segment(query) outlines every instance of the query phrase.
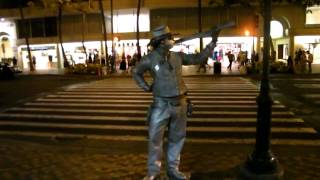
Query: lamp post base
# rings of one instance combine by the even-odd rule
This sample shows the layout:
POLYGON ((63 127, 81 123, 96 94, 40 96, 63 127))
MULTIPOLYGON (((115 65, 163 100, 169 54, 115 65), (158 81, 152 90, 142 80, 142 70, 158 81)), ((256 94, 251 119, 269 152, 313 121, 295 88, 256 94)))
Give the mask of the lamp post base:
POLYGON ((248 157, 248 158, 244 165, 240 167, 240 179, 253 180, 259 179, 260 180, 275 180, 282 179, 283 177, 284 172, 277 160, 270 151, 269 152, 261 153, 258 154, 254 153, 248 157))

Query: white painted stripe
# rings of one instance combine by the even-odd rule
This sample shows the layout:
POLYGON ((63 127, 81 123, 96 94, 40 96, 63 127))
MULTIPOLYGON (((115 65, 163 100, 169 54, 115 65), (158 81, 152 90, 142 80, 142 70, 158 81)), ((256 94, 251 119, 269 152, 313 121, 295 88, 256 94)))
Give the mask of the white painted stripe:
MULTIPOLYGON (((212 81, 205 79, 190 80, 186 80, 184 77, 183 79, 186 84, 216 84, 221 85, 237 84, 244 85, 255 85, 249 81, 245 81, 238 79, 239 80, 234 80, 216 81, 212 81)), ((112 80, 114 81, 95 81, 87 83, 84 83, 85 86, 85 84, 96 85, 107 86, 111 84, 111 83, 117 85, 123 85, 123 83, 131 85, 136 85, 136 82, 132 80, 133 81, 128 81, 125 79, 123 79, 119 81, 112 80)), ((152 82, 151 78, 150 80, 147 80, 148 83, 152 82)))
MULTIPOLYGON (((148 140, 146 136, 120 136, 98 135, 92 135, 70 134, 52 133, 32 132, 10 131, 0 131, 0 135, 5 136, 14 137, 18 136, 19 137, 25 137, 44 138, 48 138, 52 139, 56 138, 67 139, 87 139, 100 140, 122 142, 129 142, 127 141, 136 142, 147 142, 148 140)), ((255 144, 255 138, 244 138, 238 139, 234 138, 210 138, 212 139, 204 138, 198 139, 189 137, 185 140, 187 144, 191 143, 195 143, 202 144, 200 143, 213 144, 255 144)), ((320 140, 305 140, 285 139, 271 139, 271 145, 289 145, 298 146, 296 145, 305 146, 320 146, 320 140)))
POLYGON ((320 88, 320 84, 294 84, 295 87, 302 88, 307 88, 311 89, 316 88, 320 88))
MULTIPOLYGON (((150 95, 151 96, 144 95, 146 96, 136 95, 120 95, 122 96, 116 95, 66 95, 52 94, 45 97, 50 98, 93 98, 106 99, 111 98, 126 99, 143 99, 150 98, 151 100, 152 96, 150 95)), ((256 95, 248 96, 221 96, 217 95, 209 96, 189 96, 188 94, 188 98, 193 99, 245 99, 256 99, 256 95)))
MULTIPOLYGON (((51 99, 43 98, 37 98, 36 101, 55 102, 72 102, 95 103, 138 103, 151 103, 152 101, 152 99, 146 100, 139 100, 125 99, 127 100, 105 99, 101 100, 101 99, 60 99, 49 98, 51 99)), ((205 100, 207 101, 199 100, 192 100, 192 103, 197 104, 236 104, 234 103, 241 104, 256 104, 256 101, 254 100, 234 100, 230 101, 216 100, 205 100)), ((278 104, 281 102, 277 101, 274 101, 274 104, 278 104)))
MULTIPOLYGON (((118 114, 116 113, 125 114, 146 114, 146 110, 132 110, 120 109, 116 111, 115 110, 101 109, 70 109, 44 108, 38 108, 18 107, 14 107, 9 109, 12 111, 16 111, 33 112, 62 112, 77 113, 81 112, 82 113, 109 113, 118 114)), ((225 114, 232 115, 254 115, 258 113, 255 111, 251 112, 237 111, 194 111, 193 114, 196 115, 221 115, 225 114)), ((295 115, 291 112, 272 112, 273 115, 295 115)))
MULTIPOLYGON (((105 130, 112 129, 136 131, 141 130, 148 130, 148 126, 136 126, 114 125, 92 125, 84 124, 86 125, 81 124, 55 123, 46 123, 40 122, 42 123, 26 122, 6 122, 0 121, 0 125, 4 126, 9 125, 14 126, 35 127, 50 127, 54 127, 72 129, 82 128, 89 129, 107 129, 105 130)), ((187 127, 187 132, 241 132, 256 132, 256 127, 225 127, 219 126, 221 127, 187 127)), ((271 127, 271 132, 274 133, 280 133, 289 132, 294 133, 317 133, 313 128, 297 127, 284 127, 286 128, 280 127, 271 127)))
MULTIPOLYGON (((135 88, 121 87, 117 88, 113 86, 114 87, 106 88, 102 88, 92 87, 72 89, 69 89, 69 91, 91 91, 106 92, 110 91, 115 92, 119 91, 138 92, 142 92, 144 91, 140 88, 135 88), (120 90, 120 88, 123 88, 123 90, 120 90)), ((201 88, 204 92, 204 90, 209 91, 228 91, 233 91, 237 92, 242 90, 243 91, 252 91, 259 92, 259 89, 251 88, 247 88, 229 87, 203 87, 201 86, 201 88)), ((187 87, 188 91, 195 91, 200 88, 199 86, 194 86, 190 87, 187 87)), ((68 91, 68 89, 65 90, 68 91)))
POLYGON ((115 99, 111 100, 105 99, 107 100, 95 99, 63 99, 53 99, 41 98, 37 98, 36 101, 55 102, 59 102, 63 103, 64 102, 78 102, 95 103, 127 103, 150 103, 152 102, 151 98, 150 100, 117 100, 115 99))
MULTIPOLYGON (((122 121, 146 121, 146 117, 142 117, 122 116, 107 116, 85 115, 62 115, 54 114, 56 115, 38 114, 34 114, 14 113, 7 113, 3 114, 0 114, 0 118, 4 119, 8 117, 15 118, 20 118, 14 121, 19 121, 19 119, 27 118, 42 119, 51 119, 72 120, 77 120, 79 119, 103 121, 113 120, 122 121)), ((227 118, 216 117, 208 118, 198 118, 190 117, 189 119, 188 117, 188 122, 255 122, 258 120, 255 118, 243 118, 239 117, 227 118)), ((273 123, 274 122, 305 122, 300 118, 272 118, 273 123)))
MULTIPOLYGON (((192 81, 184 81, 186 85, 205 85, 210 84, 208 85, 226 86, 232 85, 234 86, 238 85, 243 86, 251 86, 251 87, 255 86, 254 84, 250 82, 238 81, 223 82, 205 81, 198 81, 200 82, 192 81)), ((94 85, 95 86, 105 87, 109 87, 112 85, 120 86, 124 85, 137 87, 135 86, 137 86, 135 82, 130 82, 126 81, 116 82, 112 81, 114 82, 103 82, 105 83, 100 82, 96 83, 92 83, 84 84, 84 86, 94 85)))
MULTIPOLYGON (((292 78, 288 80, 299 81, 319 81, 320 83, 320 78, 316 78, 309 77, 305 78, 292 78)), ((282 80, 287 81, 288 79, 274 78, 271 79, 274 80, 282 80)))
MULTIPOLYGON (((143 90, 139 88, 135 89, 114 88, 104 89, 100 89, 96 90, 91 88, 89 89, 65 89, 64 92, 122 92, 139 92, 147 94, 152 94, 150 93, 146 93, 142 91, 143 90)), ((259 91, 255 89, 227 89, 229 90, 224 90, 224 92, 237 92, 258 93, 259 91)), ((199 92, 221 92, 221 90, 205 89, 194 89, 190 90, 189 88, 188 92, 190 93, 199 92)))
POLYGON ((307 95, 302 95, 308 98, 320 98, 320 94, 305 94, 307 95))
MULTIPOLYGON (((99 108, 118 107, 148 107, 151 105, 147 104, 104 104, 100 103, 90 104, 68 103, 55 103, 37 102, 28 102, 23 105, 30 106, 44 106, 63 107, 95 107, 99 108)), ((248 104, 240 105, 225 105, 221 104, 213 105, 200 105, 194 104, 194 107, 203 108, 247 108, 257 108, 257 105, 246 105, 248 104)), ((274 108, 285 108, 285 106, 280 104, 276 104, 271 106, 274 108)))
POLYGON ((88 104, 70 103, 55 103, 37 102, 29 102, 24 104, 24 105, 29 106, 43 106, 60 107, 67 107, 65 108, 72 107, 84 107, 86 108, 91 107, 102 108, 119 107, 124 107, 122 108, 131 107, 145 107, 145 108, 149 107, 149 104, 104 104, 98 103, 92 104, 88 104))
MULTIPOLYGON (((152 93, 138 92, 98 92, 83 92, 79 91, 75 92, 65 91, 63 92, 57 92, 54 94, 65 95, 141 95, 150 96, 151 94, 152 93)), ((233 95, 242 96, 257 96, 258 94, 258 92, 253 93, 251 92, 242 93, 238 92, 224 92, 219 91, 215 92, 209 92, 211 93, 205 92, 188 92, 188 96, 215 96, 219 95, 228 96, 235 96, 233 95)))

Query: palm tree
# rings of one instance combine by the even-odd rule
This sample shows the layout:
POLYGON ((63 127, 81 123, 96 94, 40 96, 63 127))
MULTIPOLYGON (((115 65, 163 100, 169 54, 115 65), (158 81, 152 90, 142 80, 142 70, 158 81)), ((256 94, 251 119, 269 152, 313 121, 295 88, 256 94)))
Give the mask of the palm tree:
MULTIPOLYGON (((202 32, 202 4, 201 0, 198 0, 198 31, 199 33, 202 32)), ((199 50, 201 51, 203 48, 203 38, 200 38, 200 46, 199 50)))
POLYGON ((62 33, 62 13, 63 3, 65 2, 61 1, 58 1, 58 32, 59 40, 62 52, 63 58, 64 67, 66 68, 69 67, 69 64, 67 60, 63 44, 62 33))
POLYGON ((86 26, 85 28, 86 22, 86 13, 82 11, 82 45, 84 53, 86 57, 86 60, 88 60, 88 57, 86 49, 84 42, 85 42, 85 32, 86 26))
POLYGON ((100 11, 102 22, 103 34, 105 46, 105 56, 107 67, 107 72, 109 72, 109 63, 108 54, 107 39, 107 34, 106 27, 105 16, 104 11, 103 4, 102 0, 99 0, 99 5, 100 11))
POLYGON ((23 8, 22 3, 23 5, 23 0, 19 0, 19 5, 18 3, 19 8, 20 16, 22 23, 23 34, 25 38, 25 43, 26 41, 28 55, 30 71, 34 71, 35 69, 34 70, 34 65, 32 61, 32 59, 30 47, 29 40, 30 32, 29 27, 26 22, 24 15, 23 8))
POLYGON ((112 46, 112 53, 114 56, 114 37, 113 24, 114 26, 113 21, 113 9, 114 11, 113 6, 113 0, 110 0, 111 15, 111 32, 112 46))
MULTIPOLYGON (((137 29, 136 32, 137 43, 136 46, 137 44, 137 48, 138 58, 142 57, 141 56, 141 51, 139 42, 140 38, 139 29, 139 20, 141 5, 141 0, 138 0, 137 14, 136 29, 137 29)), ((137 60, 140 61, 140 59, 137 60)))

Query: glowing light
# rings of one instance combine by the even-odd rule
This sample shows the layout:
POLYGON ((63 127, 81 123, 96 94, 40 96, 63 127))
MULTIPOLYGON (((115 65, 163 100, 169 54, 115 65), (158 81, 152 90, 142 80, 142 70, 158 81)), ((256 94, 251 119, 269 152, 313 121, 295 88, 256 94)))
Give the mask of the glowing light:
POLYGON ((250 35, 250 31, 249 30, 245 30, 245 36, 249 36, 250 35))
POLYGON ((119 39, 116 35, 113 39, 114 42, 118 42, 119 40, 119 39))
POLYGON ((279 38, 283 37, 283 28, 282 24, 278 21, 271 21, 271 25, 270 34, 272 38, 279 38))

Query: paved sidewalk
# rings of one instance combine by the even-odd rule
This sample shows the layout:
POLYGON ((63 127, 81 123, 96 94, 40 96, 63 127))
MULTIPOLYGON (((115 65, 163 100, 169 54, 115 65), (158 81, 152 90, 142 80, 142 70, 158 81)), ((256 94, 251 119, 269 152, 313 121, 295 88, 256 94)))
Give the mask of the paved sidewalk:
MULTIPOLYGON (((132 180, 141 179, 145 175, 146 169, 147 147, 146 142, 124 142, 78 139, 12 139, 0 137, 1 144, 0 149, 0 180, 33 179, 64 179, 68 180, 91 179, 121 180, 125 179, 132 180)), ((253 151, 254 144, 192 144, 187 142, 182 154, 181 167, 183 171, 191 173, 193 179, 236 179, 239 165, 245 162, 247 156, 253 151)), ((69 84, 78 83, 85 83, 91 80, 95 80, 98 78, 91 76, 21 76, 17 80, 5 82, 1 81, 1 93, 6 93, 1 95, 2 108, 12 105, 22 98, 25 100, 43 93, 57 89, 69 84)), ((284 179, 319 179, 320 175, 320 152, 318 146, 275 145, 270 148, 279 160, 280 164, 284 170, 284 179)))
MULTIPOLYGON (((90 140, 55 140, 37 141, 2 139, 0 151, 0 179, 4 180, 9 179, 82 179, 127 179, 129 180, 142 179, 146 171, 146 148, 147 146, 145 142, 121 142, 90 140)), ((181 170, 192 174, 192 179, 236 179, 239 166, 245 162, 247 155, 252 152, 253 145, 204 144, 191 144, 187 143, 182 154, 181 170)), ((279 161, 285 172, 284 179, 318 179, 320 176, 320 158, 319 147, 279 146, 274 146, 272 149, 279 161)))

